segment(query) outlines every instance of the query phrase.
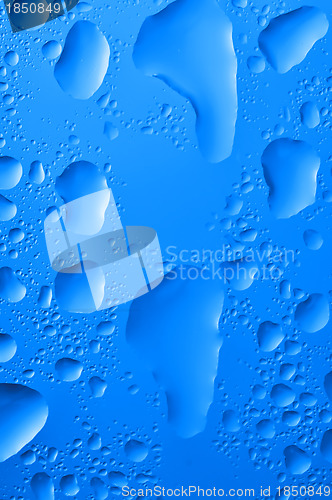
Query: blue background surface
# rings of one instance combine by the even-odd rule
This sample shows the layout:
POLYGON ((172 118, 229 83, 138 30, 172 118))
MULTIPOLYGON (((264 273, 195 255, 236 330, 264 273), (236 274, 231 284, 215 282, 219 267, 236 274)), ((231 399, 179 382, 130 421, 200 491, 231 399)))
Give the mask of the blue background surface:
MULTIPOLYGON (((165 394, 125 337, 129 305, 88 315, 71 314, 58 308, 53 296, 51 308, 42 310, 37 302, 41 286, 53 286, 55 274, 50 267, 42 227, 48 207, 62 203, 55 190, 55 180, 69 163, 79 159, 90 161, 102 170, 107 162, 113 166, 106 176, 119 207, 123 225, 147 225, 156 229, 165 259, 169 245, 181 250, 217 249, 239 237, 239 217, 259 233, 251 247, 258 250, 263 241, 295 251, 297 259, 284 267, 283 278, 305 294, 320 293, 331 299, 331 207, 322 194, 331 187, 331 88, 326 79, 332 75, 331 54, 331 30, 309 53, 304 62, 282 76, 268 65, 262 74, 251 74, 246 63, 249 56, 260 54, 257 39, 263 27, 258 23, 267 0, 256 0, 242 10, 223 0, 219 3, 232 22, 234 47, 238 61, 238 116, 232 156, 218 164, 210 164, 201 157, 195 133, 195 114, 189 102, 156 78, 147 77, 135 67, 132 57, 133 47, 144 19, 166 6, 167 2, 121 0, 110 2, 95 0, 88 12, 79 13, 77 7, 67 15, 29 32, 12 33, 3 7, 1 11, 1 66, 6 66, 7 74, 1 78, 10 85, 6 93, 14 96, 13 104, 0 103, 1 123, 0 136, 6 140, 0 154, 16 157, 23 164, 23 176, 17 187, 3 194, 17 204, 17 216, 1 225, 1 266, 11 266, 28 290, 24 300, 14 304, 1 299, 1 331, 14 337, 19 348, 12 360, 1 365, 0 381, 28 385, 43 394, 49 406, 49 417, 42 431, 17 455, 0 464, 0 499, 34 499, 29 483, 35 473, 44 471, 54 480, 56 499, 66 498, 59 485, 62 475, 75 474, 80 487, 76 499, 98 498, 90 484, 91 477, 100 477, 107 486, 110 499, 121 493, 106 476, 111 471, 122 471, 134 488, 139 486, 136 474, 152 475, 151 482, 174 489, 180 485, 228 488, 255 488, 271 486, 271 499, 275 496, 277 486, 331 484, 331 465, 319 452, 322 435, 332 425, 321 420, 320 411, 332 410, 322 382, 331 368, 330 324, 313 335, 300 330, 293 320, 297 299, 281 299, 278 280, 256 280, 248 290, 234 291, 226 284, 220 331, 223 338, 212 404, 204 432, 188 439, 178 437, 168 422, 165 394), (285 128, 282 137, 308 141, 321 157, 315 203, 290 219, 276 220, 269 211, 268 192, 261 165, 261 156, 268 143, 277 138, 275 127, 280 124, 285 128), (102 86, 91 99, 82 102, 64 94, 53 75, 54 63, 44 59, 41 48, 48 40, 57 40, 63 45, 68 30, 80 18, 95 22, 108 40, 111 52, 109 67, 102 86), (270 397, 271 387, 280 382, 279 371, 282 362, 293 363, 305 384, 289 383, 298 397, 301 392, 312 392, 318 401, 310 409, 299 403, 300 423, 292 429, 281 422, 282 409, 276 409, 270 397), (283 342, 274 353, 261 353, 256 342, 257 325, 267 320, 282 324, 288 340, 298 341, 302 351, 295 356, 286 355, 283 342), (283 449, 296 444, 310 456, 313 464, 305 474, 293 475, 285 467, 283 449), (65 355, 80 360, 84 367, 80 379, 73 383, 59 382, 53 365, 65 355), (312 131, 301 125, 300 104, 310 100, 329 111, 312 131), (129 437, 145 442, 150 452, 144 462, 133 464, 123 450, 129 437), (235 192, 244 201, 240 214, 230 218, 230 229, 224 226, 226 198, 235 192), (29 182, 29 165, 36 160, 42 161, 47 176, 40 187, 29 182), (318 252, 306 248, 302 232, 315 228, 325 240, 318 252), (276 430, 275 438, 264 440, 257 434, 256 424, 263 418, 273 418, 276 430), (91 399, 88 382, 92 376, 100 376, 108 385, 103 398, 91 399), (240 423, 238 431, 230 433, 223 424, 223 411, 234 410, 240 423), (96 327, 102 320, 111 320, 117 325, 112 337, 98 337, 96 327), (87 441, 97 431, 111 454, 90 450, 87 441), (103 133, 105 120, 111 121, 119 130, 119 136, 111 142, 103 133), (9 241, 9 229, 21 226, 26 236, 18 245, 9 241), (30 448, 36 451, 37 461, 26 467, 19 455, 30 448), (12 68, 2 61, 9 49, 19 53, 19 63, 12 68), (116 106, 101 109, 96 100, 108 91, 116 106), (256 401, 251 390, 256 383, 266 387, 267 397, 256 401), (56 447, 60 453, 54 464, 47 461, 47 447, 56 447), (95 338, 101 342, 100 353, 92 354, 88 343, 95 338), (42 333, 46 324, 53 324, 57 332, 52 338, 42 333), (165 102, 173 108, 168 119, 159 115, 165 102), (77 135, 80 144, 70 144, 69 135, 77 135), (29 380, 23 371, 33 369, 35 375, 29 380), (134 384, 140 389, 134 395, 127 389, 134 384), (141 132, 148 125, 153 127, 152 135, 141 132), (70 325, 69 333, 61 334, 63 325, 70 325), (244 182, 251 182, 252 190, 247 192, 244 182), (249 321, 243 325, 240 316, 245 315, 249 321)), ((278 15, 280 7, 287 11, 303 6, 302 1, 271 2, 267 20, 278 15)), ((328 0, 313 1, 331 20, 332 6, 328 0)))

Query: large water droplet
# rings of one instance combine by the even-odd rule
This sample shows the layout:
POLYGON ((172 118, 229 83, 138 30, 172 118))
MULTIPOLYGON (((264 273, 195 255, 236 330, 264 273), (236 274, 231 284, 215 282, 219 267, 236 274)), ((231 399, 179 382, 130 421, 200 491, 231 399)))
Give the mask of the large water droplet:
POLYGON ((76 476, 71 474, 69 475, 63 476, 60 481, 60 487, 65 496, 75 496, 80 490, 77 480, 76 476))
POLYGON ((308 127, 309 129, 314 128, 318 126, 320 122, 320 116, 319 111, 316 105, 316 104, 311 101, 308 101, 303 104, 300 109, 302 123, 308 127))
POLYGON ((6 190, 14 188, 19 182, 22 176, 23 170, 22 166, 20 162, 14 158, 7 156, 2 156, 0 159, 0 189, 6 190))
POLYGON ((292 445, 285 448, 284 451, 285 460, 286 468, 291 472, 289 473, 297 475, 305 473, 310 467, 311 465, 311 460, 309 456, 301 449, 294 445, 292 445))
POLYGON ((321 446, 320 449, 322 454, 325 459, 332 463, 332 430, 327 430, 324 434, 321 442, 321 446))
POLYGON ((30 166, 29 177, 30 181, 36 184, 40 184, 44 181, 45 177, 45 174, 42 163, 39 161, 33 161, 30 166))
POLYGON ((205 280, 201 278, 195 280, 181 279, 180 269, 175 269, 160 285, 149 293, 132 302, 127 327, 127 338, 129 343, 133 345, 140 355, 144 363, 151 369, 157 382, 165 389, 168 407, 168 419, 181 437, 191 437, 204 429, 208 410, 213 399, 214 381, 217 371, 219 351, 222 343, 218 327, 218 323, 223 303, 223 293, 219 280, 205 280))
POLYGON ((8 267, 2 267, 0 270, 0 297, 11 302, 19 302, 25 297, 26 293, 26 288, 17 277, 12 269, 8 267))
POLYGON ((256 426, 258 432, 261 436, 262 437, 266 439, 271 439, 274 437, 275 433, 275 427, 273 422, 269 419, 264 419, 259 422, 256 426))
POLYGON ((296 141, 286 138, 282 138, 274 141, 267 146, 262 156, 262 163, 266 181, 270 189, 269 198, 270 209, 276 218, 289 218, 315 202, 317 173, 320 166, 320 159, 317 153, 310 145, 303 141, 296 141))
POLYGON ((108 43, 104 35, 100 31, 96 25, 88 21, 78 21, 73 26, 68 33, 66 39, 64 47, 60 57, 55 66, 54 73, 55 77, 63 91, 77 99, 88 99, 98 90, 102 83, 106 74, 109 62, 110 50, 108 43))
POLYGON ((259 40, 259 47, 273 68, 280 73, 285 73, 304 60, 309 51, 320 38, 324 37, 327 32, 329 25, 326 15, 321 10, 316 7, 303 6, 286 14, 283 14, 271 20, 267 28, 260 33, 259 40))
POLYGON ((304 230, 303 237, 305 244, 309 249, 314 250, 319 250, 323 244, 323 239, 321 235, 318 231, 310 229, 305 231, 304 230))
POLYGON ((30 442, 43 427, 46 421, 48 414, 48 408, 45 400, 40 393, 28 387, 17 384, 10 384, 0 383, 0 411, 1 415, 0 424, 0 462, 3 462, 20 451, 26 444, 30 442))
POLYGON ((107 387, 107 385, 106 381, 97 376, 93 376, 89 381, 89 384, 91 392, 93 397, 98 398, 102 397, 104 394, 107 387))
POLYGON ((2 195, 0 193, 0 220, 3 221, 8 221, 15 217, 17 210, 16 204, 6 198, 2 195))
POLYGON ((54 485, 52 479, 44 472, 39 472, 34 475, 31 480, 31 488, 37 500, 54 500, 54 485))
POLYGON ((74 359, 68 358, 62 358, 56 362, 55 367, 60 380, 69 382, 77 380, 81 375, 83 368, 83 364, 78 361, 74 359))
POLYGON ((287 411, 283 413, 282 420, 285 424, 291 427, 293 427, 297 426, 301 419, 301 415, 298 413, 294 411, 287 411))
POLYGON ((237 413, 233 410, 225 410, 223 414, 222 422, 227 432, 235 432, 239 431, 241 427, 237 413))
POLYGON ((293 403, 295 399, 295 392, 289 387, 284 384, 277 384, 272 388, 271 393, 271 397, 277 406, 281 407, 285 407, 293 403))
POLYGON ((17 345, 15 340, 10 335, 1 333, 0 336, 0 363, 4 363, 7 362, 12 359, 15 354, 17 349, 17 345))
POLYGON ((82 313, 89 313, 95 311, 101 304, 104 297, 105 277, 101 268, 95 268, 93 275, 88 278, 86 272, 75 272, 75 269, 71 268, 73 272, 63 273, 57 273, 55 280, 55 293, 57 302, 60 308, 71 312, 82 313))
POLYGON ((332 401, 332 371, 325 376, 324 381, 324 387, 327 395, 330 400, 332 401))
POLYGON ((56 59, 61 54, 62 48, 60 43, 55 40, 50 40, 44 44, 42 48, 42 52, 45 58, 52 60, 56 59))
POLYGON ((131 439, 126 443, 125 448, 125 452, 129 459, 133 461, 134 462, 141 462, 147 457, 148 453, 148 449, 144 443, 133 439, 131 439))
POLYGON ((267 321, 260 324, 258 330, 257 335, 259 346, 261 350, 266 352, 270 352, 277 348, 284 338, 285 336, 283 330, 281 326, 275 323, 269 322, 271 321, 267 321))
POLYGON ((215 0, 178 0, 144 22, 135 45, 133 56, 136 66, 147 75, 158 77, 179 93, 189 99, 193 106, 197 116, 196 131, 201 153, 211 162, 220 162, 229 156, 232 151, 237 113, 237 88, 236 84, 237 62, 232 41, 232 24, 215 0))

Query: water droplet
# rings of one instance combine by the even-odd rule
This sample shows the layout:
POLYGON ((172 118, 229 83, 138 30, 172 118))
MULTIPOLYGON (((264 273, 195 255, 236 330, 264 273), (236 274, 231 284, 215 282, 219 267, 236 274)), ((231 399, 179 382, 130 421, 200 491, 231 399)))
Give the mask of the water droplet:
POLYGON ((272 439, 275 435, 275 427, 273 422, 269 419, 262 419, 256 426, 257 431, 263 438, 268 439, 272 439))
POLYGON ((102 397, 104 394, 107 387, 107 385, 106 381, 97 376, 93 376, 89 381, 89 384, 91 392, 93 397, 98 398, 102 397))
POLYGON ((26 288, 17 277, 12 269, 8 267, 2 267, 0 270, 0 297, 11 302, 19 302, 25 297, 26 293, 26 288))
POLYGON ((17 349, 17 345, 15 340, 9 335, 0 333, 0 363, 4 363, 7 362, 12 359, 15 354, 17 349))
POLYGON ((289 387, 284 384, 277 384, 272 388, 271 393, 271 397, 277 406, 281 407, 285 407, 293 403, 295 399, 295 392, 289 387))
POLYGON ((112 141, 112 140, 116 139, 119 135, 119 132, 117 127, 115 126, 110 122, 106 121, 104 125, 104 133, 107 138, 112 141))
POLYGON ((268 61, 274 69, 280 73, 285 73, 303 61, 314 44, 326 34, 328 29, 329 25, 326 15, 322 11, 316 7, 303 6, 286 14, 283 14, 271 20, 267 28, 262 31, 259 36, 259 46, 268 61))
POLYGON ((41 162, 39 161, 33 161, 30 166, 29 177, 30 181, 36 184, 40 184, 44 181, 45 177, 45 174, 43 166, 41 162))
POLYGON ((269 198, 270 209, 276 218, 285 219, 297 214, 302 210, 315 202, 316 190, 316 179, 318 170, 320 166, 320 159, 317 153, 310 145, 303 141, 296 141, 286 138, 282 138, 274 141, 267 146, 262 156, 262 163, 266 181, 270 189, 269 198))
POLYGON ((281 326, 275 323, 269 322, 271 321, 267 321, 260 324, 258 330, 257 335, 259 346, 261 350, 267 352, 271 352, 279 346, 285 336, 283 330, 281 326))
POLYGON ((325 376, 324 381, 324 387, 327 395, 330 400, 332 401, 332 372, 330 372, 325 376))
POLYGON ((31 488, 37 500, 54 500, 54 485, 52 479, 44 472, 39 472, 34 475, 31 480, 31 488))
POLYGON ((74 359, 68 358, 61 358, 56 362, 55 367, 60 380, 68 382, 74 381, 78 379, 81 375, 83 368, 83 364, 78 361, 74 359))
POLYGON ((295 411, 287 411, 283 413, 282 420, 285 424, 291 427, 293 427, 297 426, 301 419, 301 415, 295 411))
POLYGON ((239 431, 241 427, 237 413, 233 410, 227 410, 223 412, 222 422, 224 426, 226 431, 231 432, 237 432, 239 431))
POLYGON ((320 451, 325 459, 332 463, 332 430, 327 430, 324 434, 321 443, 320 451))
POLYGON ((96 25, 88 21, 77 21, 68 32, 63 50, 60 57, 55 66, 54 71, 55 77, 63 91, 68 94, 77 99, 89 99, 100 87, 104 79, 109 64, 110 50, 108 43, 104 35, 101 33, 96 25))
POLYGON ((319 125, 320 121, 320 116, 319 111, 316 105, 316 104, 311 101, 308 101, 303 104, 300 109, 301 119, 302 123, 311 129, 316 127, 319 125))
POLYGON ((10 66, 15 66, 18 64, 19 60, 19 56, 16 51, 9 51, 5 54, 4 58, 5 62, 10 66))
POLYGON ((65 496, 75 496, 80 490, 77 480, 76 476, 71 474, 69 475, 63 476, 60 481, 60 487, 65 496))
POLYGON ((250 56, 247 61, 247 65, 249 69, 252 73, 258 74, 261 73, 265 70, 265 61, 262 57, 258 56, 250 56))
POLYGON ((168 419, 181 437, 191 437, 204 429, 208 410, 213 398, 214 384, 218 363, 218 356, 222 341, 218 327, 218 321, 222 310, 223 300, 223 292, 219 280, 206 280, 199 278, 195 280, 184 279, 179 269, 172 271, 156 289, 132 302, 127 325, 127 340, 139 353, 144 363, 151 369, 157 382, 166 391, 168 408, 168 419))
POLYGON ((98 335, 106 335, 104 336, 112 335, 115 329, 115 325, 112 322, 108 321, 101 321, 97 326, 96 330, 98 335))
POLYGON ((142 462, 147 457, 148 453, 148 449, 144 443, 133 439, 131 439, 126 443, 125 448, 125 452, 129 459, 133 461, 134 462, 142 462))
POLYGON ((3 221, 8 221, 15 217, 17 210, 16 204, 6 198, 2 195, 0 193, 0 220, 3 221))
POLYGON ((42 52, 44 57, 50 60, 53 60, 57 58, 61 54, 62 48, 60 43, 55 40, 50 40, 44 44, 42 48, 42 52))
POLYGON ((322 329, 326 326, 329 320, 329 303, 326 297, 319 293, 315 293, 310 295, 308 299, 300 303, 297 307, 295 313, 295 319, 299 324, 300 328, 304 331, 308 333, 313 333, 317 332, 322 329))
POLYGON ((7 156, 2 156, 0 159, 0 189, 5 190, 11 189, 15 187, 19 182, 22 176, 23 170, 22 166, 20 162, 14 158, 7 156))
POLYGON ((319 250, 323 244, 323 239, 321 235, 318 231, 310 229, 305 231, 304 230, 303 237, 305 244, 309 249, 314 250, 319 250))
POLYGON ((201 152, 211 163, 219 162, 229 157, 232 151, 237 115, 237 88, 236 83, 237 63, 232 40, 232 24, 219 5, 213 0, 192 0, 191 2, 181 0, 171 4, 160 12, 147 18, 142 26, 134 48, 133 57, 136 66, 147 75, 158 77, 179 93, 189 99, 196 113, 196 132, 201 152))
POLYGON ((101 447, 101 438, 99 434, 98 433, 94 433, 88 440, 88 445, 91 450, 99 450, 101 447))
POLYGON ((292 445, 285 448, 284 451, 285 460, 286 468, 291 472, 289 473, 297 475, 305 473, 310 467, 311 465, 311 460, 309 456, 301 449, 294 445, 292 445))
POLYGON ((46 421, 48 414, 48 408, 45 400, 40 393, 28 387, 17 384, 12 384, 0 383, 0 407, 1 411, 0 432, 0 462, 3 462, 20 451, 26 444, 30 442, 43 427, 46 421))
POLYGON ((50 307, 52 298, 52 289, 48 286, 42 286, 40 290, 40 293, 38 298, 38 302, 39 306, 45 309, 50 307))

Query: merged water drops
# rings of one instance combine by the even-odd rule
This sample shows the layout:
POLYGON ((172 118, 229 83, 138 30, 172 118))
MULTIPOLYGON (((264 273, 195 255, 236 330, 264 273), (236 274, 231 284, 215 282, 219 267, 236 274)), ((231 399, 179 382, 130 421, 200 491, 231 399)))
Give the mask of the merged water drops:
POLYGON ((262 351, 271 352, 277 348, 284 338, 284 333, 281 326, 277 324, 273 323, 269 321, 267 321, 260 324, 258 330, 257 335, 259 346, 262 351))
POLYGON ((219 5, 213 0, 206 0, 203 5, 199 0, 178 0, 157 14, 146 19, 141 29, 136 42, 133 55, 135 65, 148 76, 156 76, 182 95, 189 99, 196 113, 196 132, 200 148, 207 160, 214 163, 222 161, 230 155, 232 151, 237 115, 237 62, 233 46, 232 33, 232 24, 219 5))

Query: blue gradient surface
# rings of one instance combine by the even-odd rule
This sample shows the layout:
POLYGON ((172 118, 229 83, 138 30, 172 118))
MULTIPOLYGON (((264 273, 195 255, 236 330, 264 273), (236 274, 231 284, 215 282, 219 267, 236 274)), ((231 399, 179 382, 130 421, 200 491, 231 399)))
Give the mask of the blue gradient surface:
MULTIPOLYGON (((310 4, 297 0, 176 1, 154 0, 83 0, 71 12, 40 27, 13 34, 3 3, 0 13, 0 118, 0 500, 104 499, 122 498, 122 487, 194 487, 222 489, 254 488, 253 498, 262 499, 261 488, 271 488, 265 498, 290 498, 276 489, 288 486, 322 487, 320 499, 329 497, 332 462, 332 368, 330 307, 332 294, 331 165, 332 68, 331 1, 316 0, 310 4), (112 190, 123 225, 148 226, 157 232, 167 272, 177 274, 143 297, 118 307, 85 314, 69 313, 58 303, 54 291, 56 273, 51 267, 45 242, 44 219, 65 201, 105 186, 104 177, 112 190), (193 14, 175 20, 176 38, 168 26, 167 13, 178 4, 193 14), (88 161, 98 175, 92 179, 83 172, 68 176, 69 164, 88 161), (162 29, 151 34, 151 19, 162 19, 162 29), (293 35, 288 45, 283 30, 293 35), (298 14, 281 18, 293 10, 298 14)), ((81 279, 76 295, 62 285, 63 296, 76 303, 85 292, 81 279)))

